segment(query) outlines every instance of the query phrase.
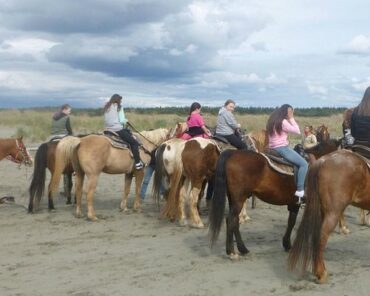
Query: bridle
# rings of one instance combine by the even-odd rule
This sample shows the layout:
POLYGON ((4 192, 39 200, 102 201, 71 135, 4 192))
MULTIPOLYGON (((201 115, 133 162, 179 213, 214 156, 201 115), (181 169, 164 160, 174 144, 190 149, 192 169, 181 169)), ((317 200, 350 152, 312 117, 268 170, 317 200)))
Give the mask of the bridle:
POLYGON ((27 149, 23 143, 24 142, 19 142, 17 138, 16 141, 16 146, 17 152, 15 156, 14 156, 10 154, 5 158, 15 163, 19 164, 19 166, 20 168, 22 164, 28 165, 32 164, 31 158, 27 150, 27 149), (23 159, 21 160, 18 159, 18 156, 21 155, 23 159))

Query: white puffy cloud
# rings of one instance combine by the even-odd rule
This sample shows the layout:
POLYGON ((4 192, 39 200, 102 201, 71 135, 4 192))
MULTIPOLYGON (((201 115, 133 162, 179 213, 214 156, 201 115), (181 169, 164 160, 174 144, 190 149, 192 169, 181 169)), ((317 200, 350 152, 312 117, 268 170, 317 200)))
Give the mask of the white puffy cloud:
POLYGON ((362 35, 356 35, 340 52, 345 54, 362 55, 370 55, 370 38, 366 36, 362 35))

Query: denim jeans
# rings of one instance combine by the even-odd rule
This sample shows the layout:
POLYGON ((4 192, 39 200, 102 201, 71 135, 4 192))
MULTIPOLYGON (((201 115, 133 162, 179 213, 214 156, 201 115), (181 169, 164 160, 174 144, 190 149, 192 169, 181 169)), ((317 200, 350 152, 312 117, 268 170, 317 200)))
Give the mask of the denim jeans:
POLYGON ((283 158, 297 167, 297 171, 296 182, 297 190, 304 190, 304 184, 305 178, 308 168, 308 164, 305 159, 301 157, 298 153, 291 148, 287 146, 283 146, 283 147, 272 148, 274 150, 280 154, 283 158))
MULTIPOLYGON (((146 192, 152 176, 155 170, 152 166, 150 166, 150 165, 146 167, 143 182, 141 187, 141 191, 140 196, 141 196, 141 200, 144 200, 145 198, 146 192)), ((162 194, 164 193, 164 189, 162 185, 161 185, 160 189, 160 193, 162 194)))

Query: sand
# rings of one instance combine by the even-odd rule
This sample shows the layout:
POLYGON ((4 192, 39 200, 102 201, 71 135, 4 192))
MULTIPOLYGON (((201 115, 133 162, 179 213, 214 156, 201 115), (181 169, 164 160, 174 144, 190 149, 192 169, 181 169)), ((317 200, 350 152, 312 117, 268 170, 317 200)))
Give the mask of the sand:
MULTIPOLYGON (((100 220, 96 222, 89 222, 84 218, 78 219, 74 217, 74 206, 67 206, 62 195, 56 197, 56 212, 47 212, 47 198, 42 199, 42 211, 36 214, 27 214, 25 208, 28 203, 27 191, 33 169, 20 168, 6 159, 0 162, 0 196, 11 195, 15 197, 15 204, 0 204, 0 226, 1 232, 0 251, 0 295, 210 295, 370 295, 370 262, 369 227, 358 225, 358 210, 350 207, 345 213, 351 232, 348 236, 332 233, 325 255, 329 276, 329 284, 317 285, 309 272, 302 278, 286 269, 287 254, 283 249, 281 243, 288 215, 286 208, 266 204, 258 200, 257 209, 249 210, 251 220, 241 226, 241 234, 251 253, 237 261, 232 261, 225 256, 225 227, 223 226, 219 240, 213 249, 209 248, 206 228, 201 230, 182 227, 163 219, 159 219, 159 209, 149 195, 143 204, 143 213, 123 213, 118 210, 122 191, 123 175, 101 175, 95 197, 95 209, 100 220)), ((82 207, 86 215, 85 198, 82 207)), ((207 215, 202 215, 203 222, 207 220, 207 215)), ((130 205, 133 197, 131 193, 130 205)))

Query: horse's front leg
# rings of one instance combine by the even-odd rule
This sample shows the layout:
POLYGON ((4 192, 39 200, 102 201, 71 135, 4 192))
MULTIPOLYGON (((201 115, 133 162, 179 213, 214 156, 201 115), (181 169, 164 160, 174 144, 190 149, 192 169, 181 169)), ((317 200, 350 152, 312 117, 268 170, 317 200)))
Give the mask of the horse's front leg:
POLYGON ((349 234, 350 232, 350 231, 347 225, 346 224, 345 218, 344 216, 344 212, 342 212, 339 218, 339 232, 345 234, 349 234))
POLYGON ((64 192, 67 198, 67 200, 66 204, 70 204, 72 203, 71 198, 72 200, 72 194, 71 192, 73 184, 72 181, 72 175, 71 173, 67 173, 63 175, 64 187, 64 192))
POLYGON ((186 193, 188 190, 189 185, 190 187, 189 180, 186 178, 182 185, 179 186, 181 186, 179 191, 178 206, 178 221, 180 226, 184 226, 187 225, 187 221, 185 211, 185 205, 186 193))
POLYGON ((141 188, 144 176, 144 170, 142 169, 140 170, 136 170, 135 175, 136 178, 135 183, 135 200, 133 206, 133 210, 139 212, 141 211, 141 198, 140 194, 141 192, 141 188))
POLYGON ((128 211, 127 202, 130 191, 133 175, 133 174, 129 173, 131 174, 125 174, 125 181, 124 183, 122 197, 120 205, 120 210, 126 212, 128 211))
POLYGON ((242 209, 239 215, 239 222, 240 224, 244 224, 247 220, 250 220, 250 218, 247 213, 247 201, 245 201, 243 205, 242 209))
POLYGON ((291 248, 291 234, 294 227, 296 223, 297 216, 299 211, 299 205, 294 205, 288 205, 288 209, 289 213, 288 221, 286 231, 283 237, 283 246, 285 251, 289 251, 291 248))

